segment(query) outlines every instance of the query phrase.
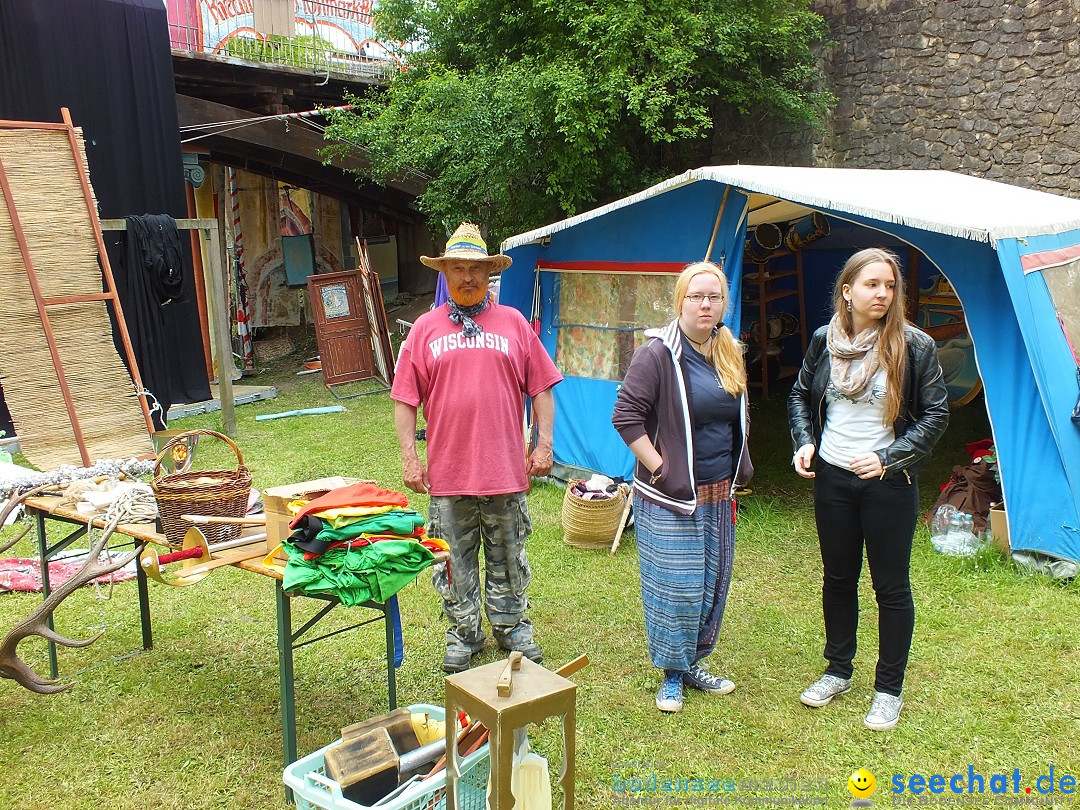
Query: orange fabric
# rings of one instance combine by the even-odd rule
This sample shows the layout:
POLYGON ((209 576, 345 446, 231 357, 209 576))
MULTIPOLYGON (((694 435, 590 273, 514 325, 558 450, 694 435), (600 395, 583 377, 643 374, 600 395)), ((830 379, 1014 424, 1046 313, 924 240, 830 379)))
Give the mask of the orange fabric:
POLYGON ((327 509, 355 506, 391 506, 408 507, 407 497, 401 492, 383 489, 372 483, 363 482, 332 490, 309 502, 290 522, 290 528, 295 528, 306 514, 327 509))

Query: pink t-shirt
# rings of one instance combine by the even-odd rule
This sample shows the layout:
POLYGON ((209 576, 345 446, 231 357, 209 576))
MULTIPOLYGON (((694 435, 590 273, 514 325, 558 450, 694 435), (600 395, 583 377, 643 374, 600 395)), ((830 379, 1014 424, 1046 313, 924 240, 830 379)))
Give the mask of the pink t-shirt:
POLYGON ((473 319, 485 330, 476 338, 464 338, 460 325, 451 322, 447 303, 417 319, 401 349, 390 398, 417 407, 422 406, 427 425, 427 460, 431 494, 436 496, 505 494, 528 489, 523 427, 524 397, 538 395, 563 379, 527 321, 516 309, 494 303, 473 319))

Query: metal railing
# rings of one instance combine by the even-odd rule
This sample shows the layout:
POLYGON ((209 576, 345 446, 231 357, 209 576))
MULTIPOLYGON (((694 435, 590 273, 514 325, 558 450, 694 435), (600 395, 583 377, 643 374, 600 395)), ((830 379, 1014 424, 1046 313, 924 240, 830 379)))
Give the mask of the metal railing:
POLYGON ((372 0, 341 0, 337 2, 318 2, 314 0, 290 1, 292 35, 258 33, 256 20, 251 10, 234 12, 236 5, 206 0, 188 0, 187 4, 170 4, 169 13, 170 42, 174 51, 210 54, 223 60, 291 67, 319 74, 382 80, 401 69, 401 62, 375 39, 370 17, 372 0))

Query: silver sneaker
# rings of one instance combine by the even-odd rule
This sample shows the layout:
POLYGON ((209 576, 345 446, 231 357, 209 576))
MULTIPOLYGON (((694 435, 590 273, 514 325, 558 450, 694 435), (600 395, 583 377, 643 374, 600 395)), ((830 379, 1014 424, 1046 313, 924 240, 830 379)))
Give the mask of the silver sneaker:
POLYGON ((864 720, 864 725, 870 729, 883 731, 893 729, 898 723, 900 712, 903 706, 903 698, 880 692, 876 692, 869 711, 864 720))
POLYGON ((805 689, 800 696, 800 701, 805 705, 816 708, 826 706, 836 696, 848 692, 851 687, 851 680, 828 674, 824 674, 820 679, 805 689))

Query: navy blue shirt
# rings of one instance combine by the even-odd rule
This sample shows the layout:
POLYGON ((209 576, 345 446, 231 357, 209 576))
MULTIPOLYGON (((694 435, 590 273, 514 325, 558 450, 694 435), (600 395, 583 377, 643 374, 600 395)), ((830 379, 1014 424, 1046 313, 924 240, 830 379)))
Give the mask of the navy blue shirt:
POLYGON ((733 440, 740 409, 736 398, 723 389, 715 369, 683 335, 683 367, 687 381, 694 450, 694 472, 696 483, 703 484, 723 480, 733 475, 733 440))

